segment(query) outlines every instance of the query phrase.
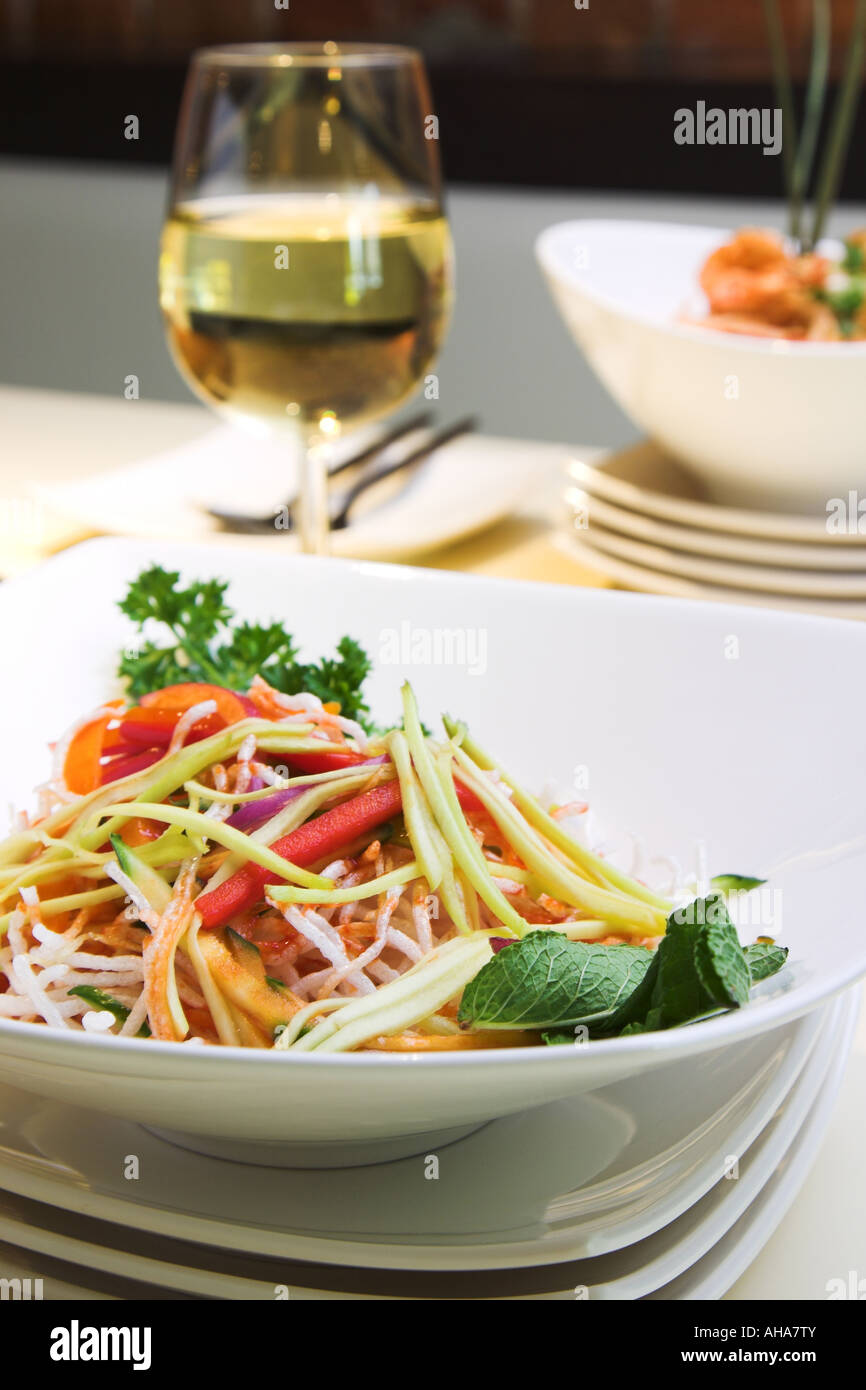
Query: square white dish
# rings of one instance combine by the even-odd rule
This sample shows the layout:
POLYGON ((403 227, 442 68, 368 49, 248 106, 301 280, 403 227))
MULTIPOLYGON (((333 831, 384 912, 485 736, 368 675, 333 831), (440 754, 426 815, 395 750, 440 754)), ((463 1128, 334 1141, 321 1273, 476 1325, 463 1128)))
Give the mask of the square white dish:
POLYGON ((4 745, 3 800, 26 806, 47 768, 46 741, 113 691, 117 654, 132 632, 115 606, 129 580, 154 560, 191 576, 230 579, 230 602, 249 619, 284 619, 308 655, 324 655, 346 631, 366 645, 375 663, 368 694, 379 721, 397 717, 400 680, 411 678, 428 725, 444 710, 465 718, 486 746, 530 786, 579 784, 606 819, 642 836, 651 852, 691 861, 702 840, 710 870, 772 876, 769 889, 754 898, 756 917, 742 932, 747 939, 769 931, 792 949, 788 967, 738 1012, 680 1029, 565 1048, 529 1048, 411 1058, 392 1055, 300 1056, 80 1035, 0 1020, 0 1075, 15 1085, 224 1144, 297 1145, 297 1162, 353 1162, 344 1145, 369 1145, 367 1157, 420 1150, 429 1131, 462 1131, 485 1120, 641 1072, 678 1057, 731 1044, 803 1014, 866 972, 860 888, 866 857, 866 726, 860 715, 866 663, 866 636, 858 626, 773 613, 352 562, 250 554, 215 547, 101 539, 76 547, 0 589, 0 620, 12 678, 0 690, 4 745))

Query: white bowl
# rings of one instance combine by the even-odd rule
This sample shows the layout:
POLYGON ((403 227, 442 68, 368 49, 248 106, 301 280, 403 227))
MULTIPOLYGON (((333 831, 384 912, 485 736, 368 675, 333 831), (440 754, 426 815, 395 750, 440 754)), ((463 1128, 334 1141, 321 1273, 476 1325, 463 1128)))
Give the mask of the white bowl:
POLYGON ((866 383, 866 343, 812 343, 742 337, 681 322, 682 314, 698 319, 708 308, 697 279, 707 255, 731 235, 723 229, 639 221, 579 220, 550 226, 537 238, 536 253, 554 299, 574 337, 604 385, 637 426, 702 479, 715 500, 745 506, 776 506, 824 514, 827 502, 863 485, 862 399, 866 383))
POLYGON ((463 717, 516 774, 536 787, 589 774, 591 800, 607 819, 645 835, 650 852, 692 860, 700 838, 713 872, 773 873, 774 898, 754 899, 762 914, 745 933, 750 939, 770 928, 792 951, 784 973, 760 987, 750 1005, 730 1015, 671 1031, 568 1047, 512 1049, 436 1056, 286 1054, 101 1037, 0 1020, 0 1078, 16 1086, 185 1135, 183 1142, 231 1156, 252 1142, 258 1158, 273 1162, 273 1146, 293 1146, 286 1155, 300 1165, 336 1164, 421 1150, 493 1118, 642 1073, 671 1060, 735 1043, 801 1016, 866 972, 862 885, 866 861, 866 725, 862 719, 866 635, 857 625, 767 612, 536 584, 494 581, 392 566, 245 554, 223 547, 101 540, 80 545, 0 588, 0 619, 7 649, 28 677, 26 710, 17 680, 0 686, 0 726, 4 731, 2 798, 25 806, 46 768, 45 742, 108 693, 117 652, 130 634, 114 604, 128 581, 153 560, 192 576, 231 579, 230 599, 250 619, 286 619, 307 653, 321 655, 346 631, 365 643, 377 663, 369 693, 380 720, 397 716, 399 681, 411 677, 428 724, 444 709, 463 717), (462 632, 471 660, 464 664, 411 664, 411 633, 462 632), (383 664, 402 623, 409 624, 408 664, 383 664))

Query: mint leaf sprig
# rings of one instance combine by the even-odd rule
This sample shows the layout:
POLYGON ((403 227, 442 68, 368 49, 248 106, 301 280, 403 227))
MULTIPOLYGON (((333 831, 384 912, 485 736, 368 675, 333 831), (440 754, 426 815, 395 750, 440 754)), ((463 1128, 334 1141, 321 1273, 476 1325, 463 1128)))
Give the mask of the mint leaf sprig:
POLYGON ((714 893, 672 913, 656 951, 635 947, 570 941, 554 929, 535 930, 498 951, 464 990, 457 1019, 463 1027, 524 1028, 541 1032, 545 1043, 575 1042, 575 1028, 584 1028, 590 1038, 628 1035, 677 1027, 745 1005, 752 985, 776 973, 785 963, 788 951, 766 940, 743 949, 720 894, 714 893))

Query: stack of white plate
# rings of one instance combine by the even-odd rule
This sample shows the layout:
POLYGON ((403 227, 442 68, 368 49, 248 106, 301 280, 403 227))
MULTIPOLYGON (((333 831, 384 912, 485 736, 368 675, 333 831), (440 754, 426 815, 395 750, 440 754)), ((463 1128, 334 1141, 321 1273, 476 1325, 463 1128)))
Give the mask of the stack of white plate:
POLYGON ((623 586, 651 593, 751 604, 836 617, 866 619, 866 515, 861 534, 857 495, 827 499, 825 512, 801 515, 721 506, 708 499, 695 477, 648 442, 588 464, 575 459, 568 467, 572 483, 566 495, 572 522, 571 544, 585 563, 623 586))
POLYGON ((177 1148, 133 1123, 1 1087, 0 1094, 0 1239, 43 1277, 47 1298, 57 1282, 113 1297, 205 1296, 230 1299, 357 1298, 715 1299, 721 1296, 754 1258, 792 1202, 820 1143, 845 1065, 857 1010, 857 990, 779 1029, 658 1069, 648 1083, 643 1076, 497 1121, 439 1152, 437 1176, 427 1154, 354 1169, 292 1171, 227 1162, 177 1148))

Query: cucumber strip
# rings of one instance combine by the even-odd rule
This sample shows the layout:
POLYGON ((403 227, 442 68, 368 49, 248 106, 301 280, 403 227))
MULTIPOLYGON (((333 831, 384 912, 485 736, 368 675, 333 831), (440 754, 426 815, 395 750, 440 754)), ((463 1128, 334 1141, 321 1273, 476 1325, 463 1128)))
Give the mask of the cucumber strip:
POLYGON ((170 886, 151 866, 146 863, 116 835, 111 835, 110 840, 120 869, 141 893, 155 913, 161 914, 168 907, 172 895, 170 886))
POLYGON ((257 946, 230 928, 225 928, 225 935, 228 948, 237 963, 252 974, 261 983, 265 983, 267 978, 261 954, 257 946))
MULTIPOLYGON (((112 1013, 117 1023, 123 1025, 130 1013, 130 1009, 110 994, 95 986, 80 985, 71 988, 67 991, 68 995, 79 997, 94 1008, 112 1013)), ((142 1037, 152 1036, 149 1026, 146 1021, 139 1030, 137 1036, 142 1037)))
POLYGON ((486 771, 495 770, 512 792, 512 802, 521 811, 528 822, 554 844, 576 865, 594 877, 610 884, 615 888, 655 907, 669 915, 672 904, 613 866, 576 841, 559 823, 544 810, 536 799, 524 791, 470 736, 465 726, 447 716, 443 716, 443 723, 450 737, 459 741, 459 748, 475 764, 476 770, 486 771))

